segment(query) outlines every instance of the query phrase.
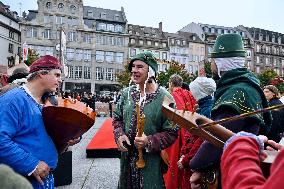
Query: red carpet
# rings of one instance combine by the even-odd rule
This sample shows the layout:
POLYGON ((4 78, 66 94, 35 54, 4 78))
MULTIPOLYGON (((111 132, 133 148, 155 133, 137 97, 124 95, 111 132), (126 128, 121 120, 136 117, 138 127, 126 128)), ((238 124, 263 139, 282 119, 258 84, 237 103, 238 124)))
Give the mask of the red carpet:
POLYGON ((120 152, 117 150, 117 146, 114 140, 113 130, 112 123, 112 119, 110 118, 106 120, 97 132, 91 141, 88 145, 86 149, 87 157, 90 158, 111 158, 118 157, 120 156, 120 152))

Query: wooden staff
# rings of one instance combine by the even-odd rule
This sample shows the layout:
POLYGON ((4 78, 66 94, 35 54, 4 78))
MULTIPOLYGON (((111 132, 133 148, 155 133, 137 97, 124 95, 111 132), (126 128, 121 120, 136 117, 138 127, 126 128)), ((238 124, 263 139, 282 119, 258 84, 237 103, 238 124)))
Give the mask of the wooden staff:
MULTIPOLYGON (((137 121, 137 135, 138 137, 142 137, 143 131, 144 133, 145 116, 143 113, 142 118, 141 120, 140 117, 140 107, 138 103, 136 105, 137 121)), ((138 148, 139 158, 137 162, 136 161, 136 166, 141 169, 145 167, 145 162, 143 158, 143 152, 141 147, 138 148)))

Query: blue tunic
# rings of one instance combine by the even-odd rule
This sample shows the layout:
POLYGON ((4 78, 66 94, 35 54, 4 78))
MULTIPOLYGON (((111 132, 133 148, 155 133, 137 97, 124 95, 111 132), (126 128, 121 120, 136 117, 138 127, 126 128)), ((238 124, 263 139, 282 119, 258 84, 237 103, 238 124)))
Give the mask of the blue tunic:
MULTIPOLYGON (((46 162, 51 169, 56 169, 58 155, 55 146, 52 140, 46 132, 41 112, 42 108, 23 88, 15 88, 0 96, 0 107, 1 105, 0 114, 0 162, 8 165, 14 169, 17 172, 25 176, 32 172, 38 164, 40 160, 46 162)), ((32 182, 34 188, 42 188, 34 178, 32 182)))

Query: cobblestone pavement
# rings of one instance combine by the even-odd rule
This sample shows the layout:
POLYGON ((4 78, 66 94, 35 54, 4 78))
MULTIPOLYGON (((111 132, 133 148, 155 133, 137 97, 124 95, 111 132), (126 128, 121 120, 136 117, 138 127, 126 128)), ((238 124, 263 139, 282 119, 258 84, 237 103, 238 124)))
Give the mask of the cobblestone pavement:
POLYGON ((72 171, 73 169, 72 178, 72 184, 68 185, 56 187, 56 189, 113 189, 117 188, 118 179, 119 173, 119 159, 115 158, 86 158, 86 147, 102 124, 107 118, 103 117, 97 117, 94 125, 88 132, 83 135, 81 142, 76 145, 72 146, 73 157, 72 160, 72 171))

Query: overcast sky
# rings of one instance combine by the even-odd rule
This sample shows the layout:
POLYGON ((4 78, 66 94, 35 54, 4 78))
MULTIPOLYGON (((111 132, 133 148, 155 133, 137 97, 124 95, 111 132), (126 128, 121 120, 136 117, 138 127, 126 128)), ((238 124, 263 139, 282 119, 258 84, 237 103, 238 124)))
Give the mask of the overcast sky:
MULTIPOLYGON (((232 27, 242 25, 249 27, 255 27, 277 32, 284 34, 284 0, 202 0, 174 0, 174 1, 158 0, 83 0, 84 6, 90 6, 116 10, 120 10, 122 6, 124 8, 128 22, 127 23, 157 28, 159 22, 163 21, 163 31, 170 32, 176 32, 183 27, 192 22, 232 27)), ((20 12, 20 4, 22 4, 21 11, 33 10, 37 10, 37 0, 1 0, 5 4, 10 5, 11 9, 20 12)))

